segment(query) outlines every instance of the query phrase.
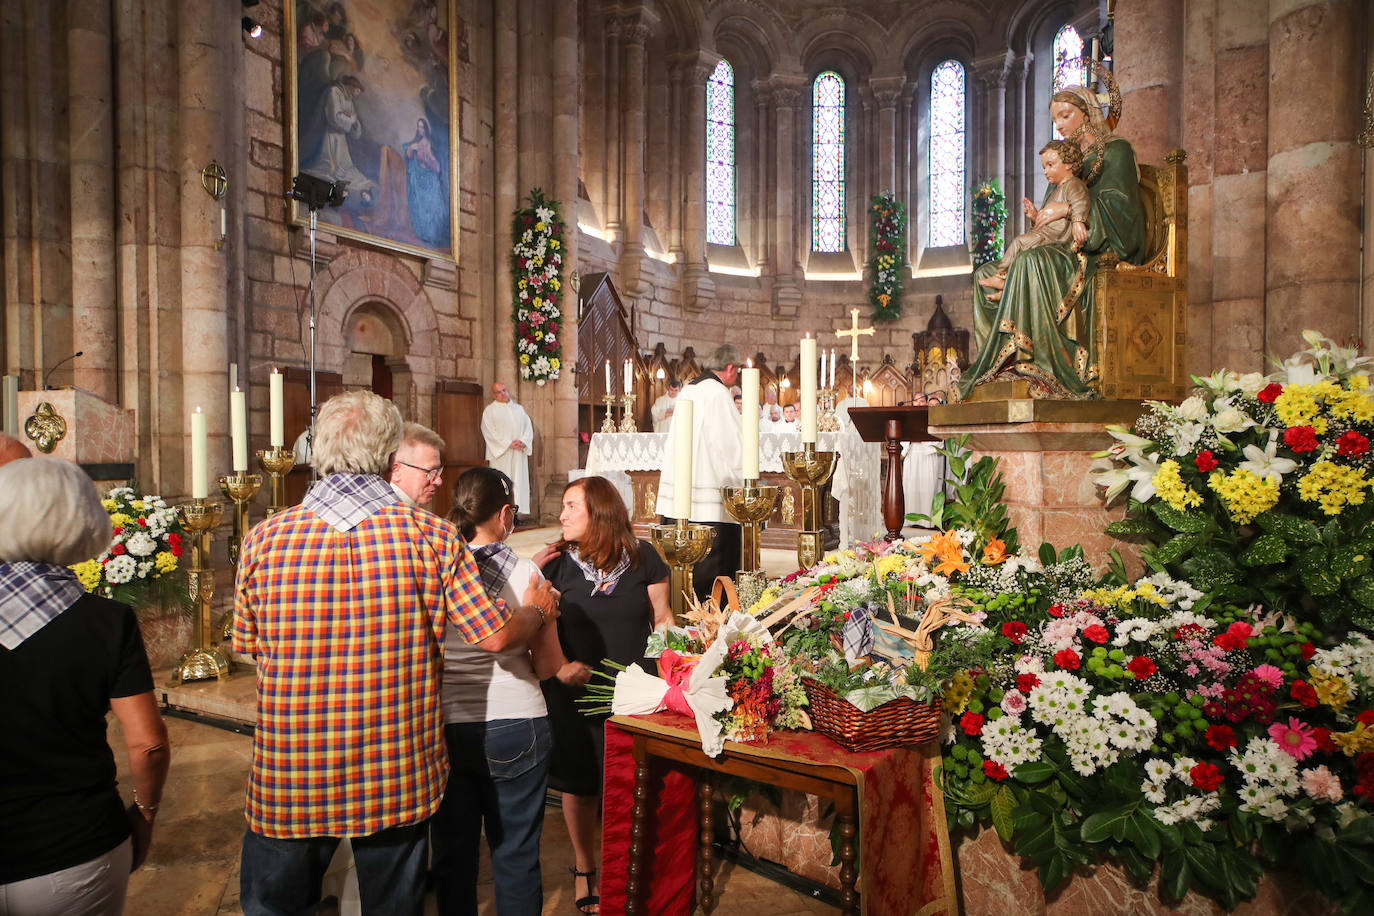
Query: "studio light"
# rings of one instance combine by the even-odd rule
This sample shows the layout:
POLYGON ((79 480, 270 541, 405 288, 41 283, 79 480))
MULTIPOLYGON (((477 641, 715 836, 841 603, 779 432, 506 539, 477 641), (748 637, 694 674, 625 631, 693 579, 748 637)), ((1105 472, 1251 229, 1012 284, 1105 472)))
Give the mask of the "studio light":
POLYGON ((255 39, 261 36, 263 31, 261 24, 251 17, 245 15, 241 20, 242 29, 251 38, 255 39))

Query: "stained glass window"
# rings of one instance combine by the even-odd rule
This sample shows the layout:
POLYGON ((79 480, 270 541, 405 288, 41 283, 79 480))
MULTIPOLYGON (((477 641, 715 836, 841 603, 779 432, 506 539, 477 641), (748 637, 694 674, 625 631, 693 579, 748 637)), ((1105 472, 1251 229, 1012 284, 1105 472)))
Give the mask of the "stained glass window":
POLYGON ((931 75, 929 175, 929 205, 930 247, 957 245, 965 242, 966 141, 965 136, 965 68, 957 60, 946 60, 935 67, 931 75))
POLYGON ((1054 92, 1066 87, 1086 85, 1087 71, 1081 60, 1083 53, 1083 42, 1076 30, 1070 25, 1065 25, 1056 33, 1053 46, 1054 77, 1053 82, 1054 92))
POLYGON ((716 66, 707 83, 706 199, 707 241, 714 244, 734 245, 736 241, 735 221, 736 205, 734 90, 734 73, 729 63, 722 59, 716 66))
POLYGON ((845 205, 845 87, 843 79, 836 72, 828 71, 816 76, 813 85, 813 130, 812 249, 819 252, 843 252, 846 240, 845 205))

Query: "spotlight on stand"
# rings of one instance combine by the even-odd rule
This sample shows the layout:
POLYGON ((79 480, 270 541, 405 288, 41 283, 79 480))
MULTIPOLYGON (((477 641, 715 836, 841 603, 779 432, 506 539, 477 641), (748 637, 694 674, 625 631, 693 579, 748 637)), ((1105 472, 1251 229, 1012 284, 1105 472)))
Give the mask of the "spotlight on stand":
POLYGON ((344 202, 347 196, 348 181, 333 182, 307 173, 300 173, 293 178, 291 191, 289 197, 304 204, 312 213, 326 206, 337 207, 344 202))
POLYGON ((257 39, 262 35, 263 31, 261 24, 251 17, 244 15, 241 19, 241 25, 243 30, 251 38, 257 39))

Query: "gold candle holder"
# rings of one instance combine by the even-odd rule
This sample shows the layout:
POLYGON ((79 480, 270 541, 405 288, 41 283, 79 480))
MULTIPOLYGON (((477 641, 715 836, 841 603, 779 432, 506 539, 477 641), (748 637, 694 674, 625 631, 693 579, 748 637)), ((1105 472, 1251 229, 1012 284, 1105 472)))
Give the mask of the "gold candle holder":
POLYGON ((169 686, 176 686, 184 682, 211 678, 222 679, 228 676, 232 664, 219 648, 211 645, 211 603, 214 591, 214 571, 210 556, 211 533, 221 519, 222 504, 209 502, 204 498, 196 498, 193 502, 178 506, 178 511, 192 538, 192 554, 188 580, 189 592, 193 605, 192 647, 183 655, 173 670, 169 686))
POLYGON ((271 448, 257 451, 257 459, 263 470, 268 473, 270 481, 268 515, 273 515, 287 508, 285 494, 285 477, 295 466, 294 452, 278 445, 271 448))
POLYGON ((817 427, 820 432, 839 432, 840 424, 836 410, 838 389, 834 388, 827 388, 822 390, 821 394, 817 427))
POLYGON ((638 433, 637 426, 634 419, 632 410, 633 402, 633 394, 626 394, 621 396, 622 412, 622 416, 619 427, 619 432, 624 433, 638 433))
POLYGON ((802 497, 802 529, 798 533, 797 557, 799 568, 807 569, 815 565, 824 553, 824 532, 821 525, 821 498, 834 470, 836 453, 832 451, 818 452, 815 443, 804 443, 801 452, 784 451, 781 456, 785 474, 800 485, 802 497))
POLYGON ((606 407, 606 412, 599 432, 606 433, 614 433, 618 431, 616 423, 614 419, 614 406, 617 396, 610 392, 602 397, 606 407))
POLYGON ((670 603, 675 619, 680 619, 685 611, 685 594, 692 591, 692 567, 706 556, 710 549, 714 535, 714 529, 706 525, 694 524, 684 519, 679 519, 673 524, 657 524, 650 527, 651 541, 670 568, 670 603))
POLYGON ((758 486, 758 479, 746 479, 741 487, 723 487, 724 504, 731 517, 742 525, 741 546, 741 573, 761 570, 760 533, 764 522, 771 514, 777 502, 779 491, 778 486, 758 486))
MULTIPOLYGON (((260 474, 249 474, 245 471, 237 471, 233 474, 219 477, 219 485, 223 495, 234 502, 233 529, 227 548, 228 558, 233 567, 237 569, 242 540, 249 525, 249 505, 260 490, 262 479, 260 474)), ((233 615, 232 610, 225 614, 217 631, 221 642, 230 638, 232 627, 233 615)))

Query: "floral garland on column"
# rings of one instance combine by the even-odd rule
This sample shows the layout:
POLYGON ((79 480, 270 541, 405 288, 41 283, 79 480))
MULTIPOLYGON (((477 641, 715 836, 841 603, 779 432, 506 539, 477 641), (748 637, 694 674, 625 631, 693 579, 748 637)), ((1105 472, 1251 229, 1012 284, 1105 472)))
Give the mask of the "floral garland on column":
POLYGON ((560 273, 563 260, 563 225, 558 202, 547 199, 538 187, 529 193, 527 206, 515 212, 512 233, 515 240, 511 257, 514 298, 513 320, 516 326, 515 343, 521 378, 542 385, 559 377, 561 366, 561 347, 559 332, 562 314, 559 304, 561 297, 560 273))
POLYGON ((986 179, 974 187, 972 209, 972 246, 973 266, 975 270, 984 264, 1001 258, 1003 250, 1003 230, 1008 214, 1005 204, 1005 195, 1001 190, 996 179, 986 179))
POLYGON ((872 196, 870 207, 875 251, 869 262, 870 277, 869 300, 874 307, 873 320, 893 320, 900 317, 903 286, 902 270, 906 222, 905 208, 889 191, 872 196))

